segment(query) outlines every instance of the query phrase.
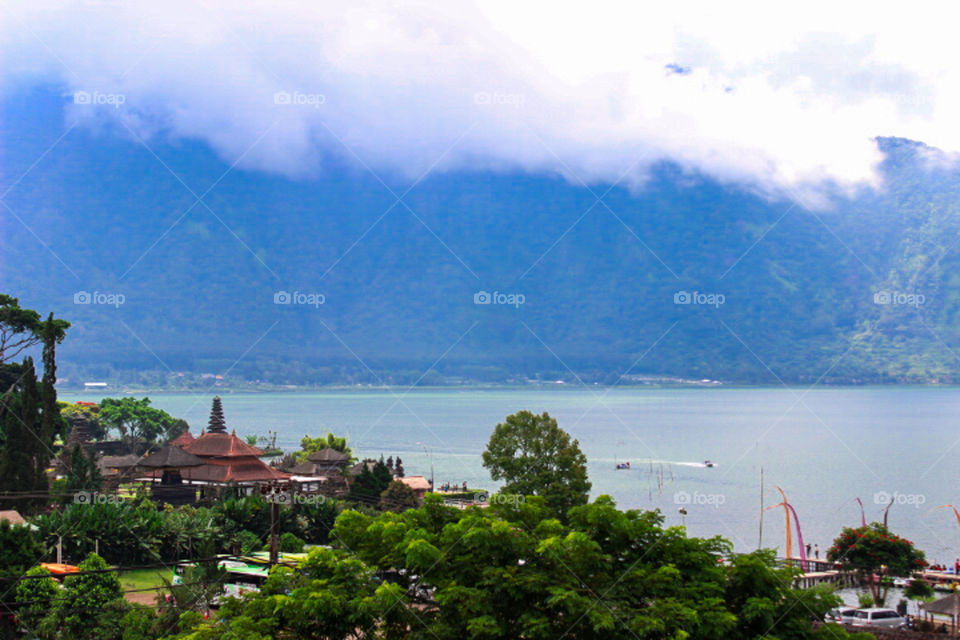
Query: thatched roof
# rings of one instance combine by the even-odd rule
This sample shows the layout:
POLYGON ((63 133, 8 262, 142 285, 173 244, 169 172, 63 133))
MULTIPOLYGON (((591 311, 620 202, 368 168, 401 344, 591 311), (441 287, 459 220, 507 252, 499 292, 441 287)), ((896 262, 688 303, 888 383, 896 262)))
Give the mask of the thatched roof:
POLYGON ((315 463, 338 466, 349 462, 349 455, 331 448, 325 448, 307 455, 307 460, 315 463))
POLYGON ((920 605, 921 609, 927 613, 956 616, 960 615, 960 594, 954 592, 939 600, 929 603, 920 605))
POLYGON ((141 458, 142 457, 134 454, 127 454, 129 455, 109 456, 104 456, 99 459, 98 463, 101 468, 116 469, 125 469, 137 466, 141 458))
POLYGON ((157 452, 143 458, 139 462, 139 466, 155 468, 178 468, 199 466, 205 464, 205 461, 201 458, 185 451, 178 446, 170 445, 157 452))

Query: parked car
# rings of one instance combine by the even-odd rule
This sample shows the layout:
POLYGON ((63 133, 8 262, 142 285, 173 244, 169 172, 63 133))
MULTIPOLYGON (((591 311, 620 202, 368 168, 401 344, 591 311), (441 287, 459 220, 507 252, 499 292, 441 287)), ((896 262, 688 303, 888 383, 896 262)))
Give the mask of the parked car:
POLYGON ((858 609, 854 615, 853 625, 860 627, 872 627, 897 628, 906 625, 906 619, 898 614, 895 610, 884 608, 869 608, 865 609, 858 609))
POLYGON ((827 622, 834 622, 842 624, 853 624, 857 609, 852 607, 841 607, 830 610, 825 617, 827 622))

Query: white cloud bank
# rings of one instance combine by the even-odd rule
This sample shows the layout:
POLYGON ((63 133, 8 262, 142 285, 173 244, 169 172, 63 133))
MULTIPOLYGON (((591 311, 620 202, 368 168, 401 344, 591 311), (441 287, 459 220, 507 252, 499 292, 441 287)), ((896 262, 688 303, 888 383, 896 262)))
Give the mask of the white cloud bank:
POLYGON ((3 77, 6 92, 37 81, 62 85, 66 93, 87 92, 96 105, 67 103, 67 120, 117 118, 143 136, 200 139, 240 167, 308 177, 334 157, 413 179, 426 170, 485 169, 557 173, 593 184, 640 184, 649 165, 664 158, 725 181, 747 184, 772 193, 830 182, 848 188, 876 182, 874 170, 880 158, 874 136, 905 136, 951 151, 960 151, 960 42, 953 17, 934 5, 826 3, 750 3, 731 8, 715 2, 606 3, 508 2, 387 3, 166 1, 46 3, 28 0, 7 5, 0 30, 3 77))

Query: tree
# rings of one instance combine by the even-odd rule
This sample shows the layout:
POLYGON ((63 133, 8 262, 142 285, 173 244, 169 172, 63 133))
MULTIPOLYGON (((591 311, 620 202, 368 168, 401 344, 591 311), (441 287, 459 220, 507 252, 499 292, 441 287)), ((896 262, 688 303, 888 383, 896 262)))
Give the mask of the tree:
POLYGON ((40 314, 34 310, 20 308, 18 299, 5 294, 0 294, 0 364, 8 362, 30 347, 41 342, 40 329, 40 314))
POLYGON ((3 447, 0 451, 0 488, 11 496, 2 501, 10 507, 31 510, 44 502, 41 495, 46 493, 49 485, 45 472, 52 454, 52 438, 41 432, 40 393, 32 358, 27 357, 23 362, 21 374, 17 383, 7 391, 0 403, 0 418, 4 439, 3 447))
POLYGON ((404 483, 394 479, 382 493, 380 499, 380 507, 382 510, 389 511, 401 512, 407 509, 417 507, 419 503, 415 491, 410 487, 404 483))
POLYGON ((829 561, 841 563, 844 569, 851 570, 859 574, 862 583, 868 586, 876 606, 880 607, 884 606, 890 583, 886 577, 908 577, 927 565, 923 552, 915 548, 912 542, 893 534, 882 524, 876 522, 857 528, 844 528, 826 554, 829 561))
POLYGON ((9 520, 3 518, 0 522, 0 576, 7 577, 18 577, 43 557, 44 548, 31 528, 25 525, 12 525, 9 520))
MULTIPOLYGON (((41 390, 41 435, 44 440, 52 441, 55 436, 66 436, 66 424, 60 413, 55 386, 56 380, 56 345, 62 342, 71 323, 57 319, 50 313, 47 320, 39 324, 39 334, 43 342, 42 359, 44 369, 41 390)), ((47 465, 44 464, 40 471, 44 471, 47 465)))
POLYGON ((67 490, 72 494, 78 492, 97 492, 102 489, 103 481, 103 476, 97 464, 95 451, 89 456, 85 455, 83 447, 78 444, 73 447, 70 458, 70 468, 67 475, 67 490))
POLYGON ((591 486, 587 476, 586 459, 580 449, 578 441, 571 438, 548 413, 536 415, 528 411, 522 411, 506 418, 505 422, 497 425, 483 454, 483 464, 490 472, 492 479, 505 481, 502 492, 543 496, 548 506, 562 516, 570 507, 586 504, 591 486))
POLYGON ((186 423, 173 417, 165 411, 150 406, 151 402, 149 398, 145 397, 139 400, 131 397, 123 398, 106 398, 100 402, 100 419, 107 429, 117 429, 122 437, 135 441, 142 440, 151 443, 156 442, 160 436, 175 437, 185 429, 186 423))
POLYGON ((387 489, 393 478, 382 459, 373 465, 373 469, 368 465, 368 461, 364 461, 360 472, 351 483, 349 494, 349 499, 371 506, 379 505, 381 494, 387 489))
POLYGON ((48 637, 52 636, 51 624, 43 624, 44 620, 58 602, 62 591, 59 584, 45 568, 37 566, 30 569, 26 574, 27 579, 21 580, 16 587, 16 600, 19 605, 18 618, 25 627, 37 636, 48 637))
POLYGON ((191 636, 208 639, 313 638, 327 640, 346 640, 356 638, 400 638, 396 631, 399 627, 408 628, 415 618, 405 608, 406 596, 396 585, 378 584, 371 569, 344 551, 314 548, 296 571, 287 567, 275 568, 261 590, 241 599, 227 599, 219 611, 220 623, 198 621, 191 636))
POLYGON ((94 552, 78 565, 80 572, 76 575, 67 576, 64 580, 63 597, 53 611, 63 629, 62 638, 77 639, 94 637, 90 632, 90 627, 108 624, 104 617, 114 617, 119 612, 121 618, 124 613, 111 606, 123 599, 123 591, 119 577, 115 571, 111 571, 105 560, 94 552))

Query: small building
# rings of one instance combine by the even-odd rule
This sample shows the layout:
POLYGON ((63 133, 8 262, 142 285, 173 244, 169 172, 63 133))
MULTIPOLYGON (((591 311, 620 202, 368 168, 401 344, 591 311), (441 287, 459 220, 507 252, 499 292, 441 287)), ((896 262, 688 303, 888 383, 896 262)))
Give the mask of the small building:
POLYGON ((429 481, 425 476, 419 475, 415 475, 395 479, 413 489, 418 499, 422 500, 427 492, 431 491, 432 487, 429 481))

